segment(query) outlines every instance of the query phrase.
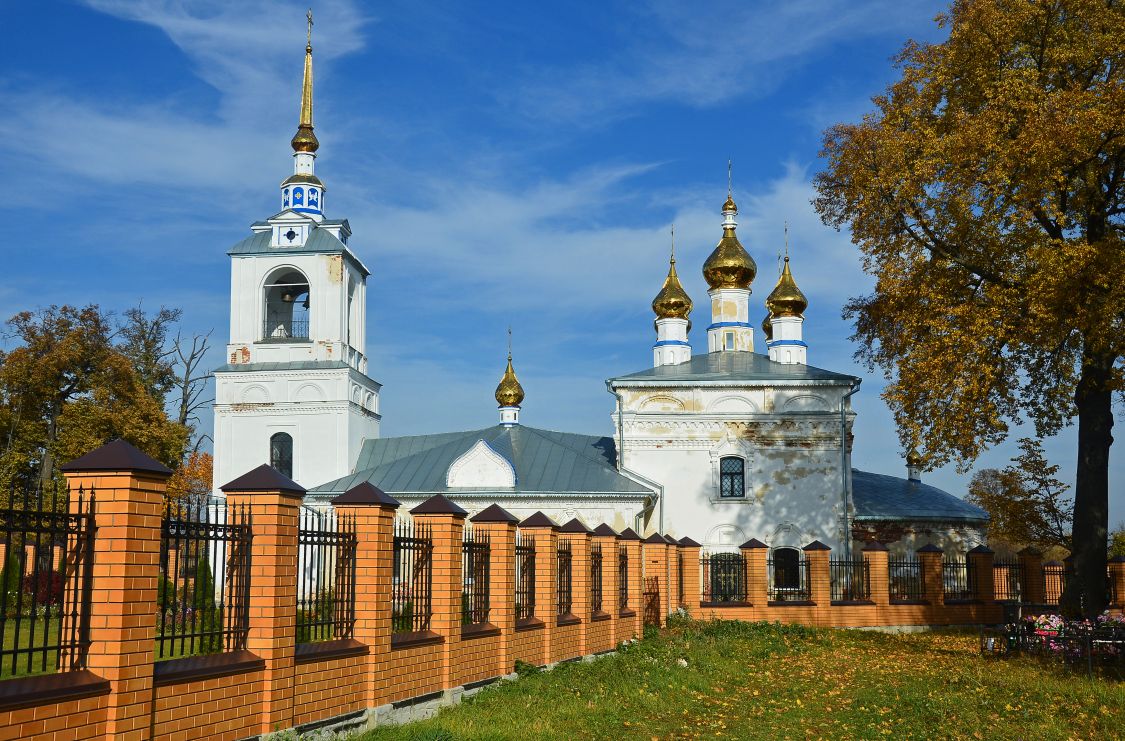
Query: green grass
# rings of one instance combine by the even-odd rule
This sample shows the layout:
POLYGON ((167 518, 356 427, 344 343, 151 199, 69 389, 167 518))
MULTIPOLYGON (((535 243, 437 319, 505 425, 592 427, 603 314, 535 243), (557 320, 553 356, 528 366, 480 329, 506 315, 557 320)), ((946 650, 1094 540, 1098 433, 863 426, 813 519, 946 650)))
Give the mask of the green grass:
POLYGON ((979 656, 975 633, 947 633, 899 635, 727 622, 704 623, 680 622, 660 635, 597 662, 568 664, 489 689, 429 721, 374 731, 362 737, 366 741, 461 741, 476 739, 726 738, 730 739, 881 738, 906 739, 956 738, 1007 739, 1125 738, 1125 684, 1087 678, 1025 659, 1003 661, 979 656))
MULTIPOLYGON (((18 635, 16 628, 16 619, 10 616, 5 624, 3 638, 3 648, 8 649, 15 647, 41 646, 44 641, 44 623, 47 622, 47 642, 56 643, 58 636, 59 618, 53 616, 48 622, 39 617, 35 622, 34 636, 31 635, 32 625, 29 617, 21 617, 18 635)), ((31 671, 27 671, 27 657, 24 653, 17 657, 15 672, 12 668, 12 657, 6 657, 0 666, 0 679, 5 679, 54 673, 57 656, 57 650, 49 650, 46 655, 46 670, 40 669, 43 665, 43 653, 36 653, 32 656, 31 671)))

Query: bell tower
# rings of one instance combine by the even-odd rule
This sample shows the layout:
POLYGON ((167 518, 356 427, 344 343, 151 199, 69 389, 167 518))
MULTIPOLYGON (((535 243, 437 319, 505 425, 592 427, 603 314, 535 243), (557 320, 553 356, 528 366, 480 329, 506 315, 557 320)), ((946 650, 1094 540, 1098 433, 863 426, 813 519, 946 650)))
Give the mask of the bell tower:
POLYGON ((315 159, 319 144, 313 129, 312 18, 310 10, 298 128, 292 142, 295 172, 281 183, 281 212, 251 225, 251 234, 227 251, 231 259, 230 326, 225 365, 215 370, 214 437, 216 487, 266 462, 307 488, 351 473, 364 439, 379 437, 379 384, 368 376, 365 349, 367 268, 350 249, 351 228, 346 219, 329 219, 323 214, 325 186, 315 173, 315 159))

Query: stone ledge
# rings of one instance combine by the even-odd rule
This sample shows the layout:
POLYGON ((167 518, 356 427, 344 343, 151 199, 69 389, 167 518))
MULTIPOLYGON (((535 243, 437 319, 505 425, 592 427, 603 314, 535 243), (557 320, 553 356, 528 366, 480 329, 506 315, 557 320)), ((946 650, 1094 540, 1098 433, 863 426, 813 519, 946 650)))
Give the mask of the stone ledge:
POLYGON ((107 694, 110 692, 110 683, 87 670, 81 670, 40 676, 16 678, 0 681, 0 712, 75 700, 107 694))
POLYGON ((153 682, 156 687, 191 681, 219 677, 262 670, 265 666, 265 661, 249 651, 243 650, 226 653, 188 657, 156 662, 153 671, 153 682))

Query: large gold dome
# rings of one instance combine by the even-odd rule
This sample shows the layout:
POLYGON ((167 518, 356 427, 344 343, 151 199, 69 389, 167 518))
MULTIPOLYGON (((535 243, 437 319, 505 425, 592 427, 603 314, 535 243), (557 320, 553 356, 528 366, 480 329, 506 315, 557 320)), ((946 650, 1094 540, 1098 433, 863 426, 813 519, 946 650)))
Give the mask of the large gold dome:
MULTIPOLYGON (((723 235, 716 247, 703 265, 703 274, 710 288, 732 288, 749 289, 757 270, 755 262, 743 247, 736 236, 732 218, 724 222, 723 235)), ((737 211, 733 200, 729 197, 724 206, 724 214, 729 213, 733 216, 737 211)))
POLYGON ((675 267, 675 259, 673 255, 670 259, 670 267, 662 288, 653 300, 652 308, 658 319, 675 318, 687 319, 693 307, 693 302, 680 283, 675 267))
POLYGON ((524 391, 516 376, 513 367, 511 354, 509 354, 506 370, 495 392, 495 398, 500 407, 519 407, 525 397, 524 391))
POLYGON ((796 284, 790 271, 788 254, 784 259, 784 265, 782 273, 775 288, 766 299, 766 305, 772 317, 803 317, 803 312, 808 306, 808 301, 796 284))

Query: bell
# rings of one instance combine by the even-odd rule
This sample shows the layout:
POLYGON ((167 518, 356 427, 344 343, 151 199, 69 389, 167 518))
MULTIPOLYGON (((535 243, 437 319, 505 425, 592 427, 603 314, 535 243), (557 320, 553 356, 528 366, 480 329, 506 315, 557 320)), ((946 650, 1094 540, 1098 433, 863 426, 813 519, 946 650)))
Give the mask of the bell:
POLYGON ((286 303, 294 303, 296 296, 294 292, 293 292, 291 288, 287 288, 282 291, 281 300, 286 303))

